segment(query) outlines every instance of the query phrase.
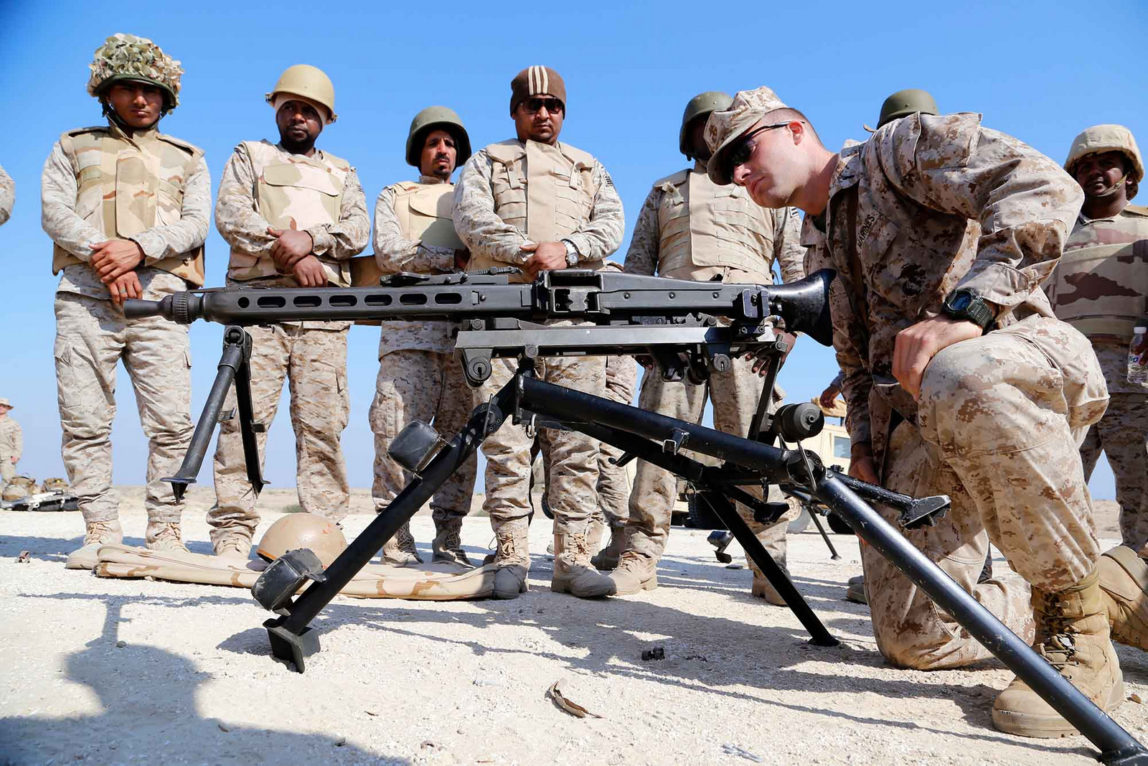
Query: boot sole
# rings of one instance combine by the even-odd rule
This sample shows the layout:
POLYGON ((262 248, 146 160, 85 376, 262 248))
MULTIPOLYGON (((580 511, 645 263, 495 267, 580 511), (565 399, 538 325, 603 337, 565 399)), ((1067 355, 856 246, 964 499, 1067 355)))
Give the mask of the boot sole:
POLYGON ((551 586, 552 592, 559 593, 570 594, 579 598, 588 599, 607 597, 616 593, 616 586, 611 582, 602 586, 589 589, 575 590, 570 583, 559 581, 552 581, 551 586))
MULTIPOLYGON (((1015 735, 1033 738, 1058 738, 1080 734, 1078 730, 1057 714, 1042 715, 1017 713, 1012 711, 1001 711, 994 708, 992 712, 992 722, 998 730, 1015 735)), ((1105 713, 1110 713, 1125 701, 1124 682, 1120 678, 1113 687, 1105 704, 1100 706, 1105 713)))

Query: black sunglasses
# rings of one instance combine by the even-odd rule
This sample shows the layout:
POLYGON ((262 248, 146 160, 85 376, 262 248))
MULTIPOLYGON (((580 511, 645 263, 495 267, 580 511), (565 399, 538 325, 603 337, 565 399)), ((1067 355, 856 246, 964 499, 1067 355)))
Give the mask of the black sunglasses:
POLYGON ((749 161, 756 147, 756 143, 753 139, 756 135, 765 131, 788 126, 791 121, 762 126, 749 132, 743 138, 736 142, 727 150, 725 160, 725 175, 732 180, 734 170, 739 166, 749 161))
POLYGON ((548 98, 532 97, 522 102, 527 111, 533 114, 539 112, 544 106, 549 113, 562 113, 565 109, 562 101, 556 98, 548 98))

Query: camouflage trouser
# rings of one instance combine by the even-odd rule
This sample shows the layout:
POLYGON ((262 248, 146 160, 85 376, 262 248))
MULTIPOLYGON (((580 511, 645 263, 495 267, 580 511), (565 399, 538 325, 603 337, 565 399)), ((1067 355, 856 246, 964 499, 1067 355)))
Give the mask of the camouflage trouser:
MULTIPOLYGON (((692 423, 701 423, 707 396, 712 403, 714 427, 719 431, 745 437, 757 408, 764 380, 752 370, 751 362, 738 357, 728 372, 711 374, 708 384, 698 385, 685 382, 665 382, 657 371, 649 371, 643 379, 639 399, 639 408, 692 423)), ((661 557, 668 537, 673 507, 677 499, 677 480, 675 474, 643 461, 639 461, 629 508, 630 549, 656 561, 661 557)), ((785 532, 794 512, 790 511, 775 523, 768 526, 755 521, 752 510, 738 503, 736 509, 771 555, 780 562, 784 560, 786 552, 785 532)), ((777 487, 770 487, 768 501, 782 501, 783 497, 777 487)), ((743 488, 760 499, 762 490, 759 486, 743 488)))
MULTIPOLYGON (((584 534, 591 511, 597 507, 598 443, 580 432, 551 429, 547 435, 550 440, 552 464, 547 479, 549 502, 555 517, 555 529, 559 534, 584 534)), ((484 510, 490 515, 492 526, 497 530, 503 523, 528 516, 530 512, 529 489, 531 439, 523 425, 515 425, 508 418, 501 428, 483 442, 482 449, 487 461, 484 510)), ((604 359, 600 357, 567 358, 542 358, 538 362, 537 378, 546 382, 600 396, 604 387, 604 359)), ((514 360, 497 359, 492 362, 492 375, 478 390, 474 399, 475 405, 485 401, 512 378, 516 368, 514 360)))
POLYGON ((0 452, 0 486, 9 482, 17 475, 15 464, 12 460, 10 455, 0 452))
POLYGON ((1148 543, 1148 394, 1113 393, 1107 410, 1102 419, 1090 428, 1080 448, 1080 452, 1086 478, 1090 477, 1102 450, 1106 455, 1115 477, 1117 501, 1120 507, 1120 525, 1123 544, 1138 551, 1148 543))
POLYGON ((118 517, 118 500, 112 489, 112 450, 110 436, 115 413, 116 365, 121 359, 132 383, 142 428, 149 441, 145 506, 150 521, 178 522, 184 505, 176 502, 170 485, 160 479, 175 473, 188 447, 193 428, 190 416, 190 356, 188 328, 158 317, 128 320, 111 302, 63 292, 56 297, 57 334, 54 351, 62 436, 62 456, 67 476, 86 522, 109 521, 118 517))
MULTIPOLYGON (((610 461, 620 459, 624 451, 600 441, 598 463, 599 476, 597 486, 599 497, 600 514, 611 527, 624 526, 629 516, 628 507, 631 489, 630 477, 625 466, 618 466, 610 461)), ((637 364, 631 356, 607 357, 604 397, 612 401, 632 406, 634 397, 634 375, 632 369, 628 370, 629 374, 613 374, 616 368, 626 366, 631 368, 637 364)))
MULTIPOLYGON (((278 408, 285 379, 290 381, 290 415, 296 440, 297 492, 302 509, 339 522, 348 512, 350 496, 340 438, 349 418, 349 396, 346 383, 347 331, 304 328, 286 324, 248 327, 253 343, 251 362, 253 416, 266 430, 257 435, 260 459, 264 459, 267 434, 278 408)), ((238 417, 222 422, 213 463, 217 501, 207 514, 213 542, 236 533, 250 539, 257 525, 256 495, 246 475, 238 417)), ((234 390, 230 391, 224 406, 225 411, 237 406, 234 390)))
MULTIPOLYGON (((1003 552, 1011 567, 1034 587, 1053 593, 1073 585, 1092 571, 1100 553, 1094 530, 1091 503, 1073 433, 1099 418, 1107 399, 1103 376, 1085 338, 1063 322, 1034 317, 979 338, 955 344, 938 353, 926 369, 919 398, 918 430, 902 423, 891 439, 886 484, 892 489, 918 495, 942 492, 953 498, 953 508, 938 527, 905 535, 1022 637, 1030 635, 1023 593, 994 582, 975 585, 990 540, 1003 552)), ((895 664, 918 668, 945 668, 963 665, 988 655, 898 572, 867 546, 861 548, 874 631, 883 654, 895 664)))
MULTIPOLYGON (((374 399, 369 412, 370 427, 374 435, 375 453, 372 497, 377 511, 386 508, 411 477, 386 453, 393 440, 407 423, 417 419, 432 425, 448 441, 464 427, 470 415, 473 395, 453 354, 416 350, 400 350, 387 353, 381 358, 374 399)), ((477 455, 472 455, 438 490, 430 502, 435 521, 464 516, 469 512, 475 480, 477 455)))

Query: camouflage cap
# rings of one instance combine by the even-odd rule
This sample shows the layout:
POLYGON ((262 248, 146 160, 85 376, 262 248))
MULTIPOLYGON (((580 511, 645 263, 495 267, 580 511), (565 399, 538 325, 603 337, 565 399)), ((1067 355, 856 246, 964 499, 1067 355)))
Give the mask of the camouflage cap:
POLYGON ((1139 183, 1144 178, 1144 167, 1138 147, 1130 130, 1124 126, 1116 124, 1103 124, 1090 127, 1082 132, 1073 140, 1064 168, 1071 174, 1074 164, 1087 155, 1112 151, 1123 152, 1133 165, 1130 175, 1134 182, 1139 183))
POLYGON ((756 89, 736 93, 728 109, 713 112, 708 119, 705 130, 705 140, 713 153, 706 167, 710 179, 720 185, 728 185, 733 181, 724 168, 724 153, 735 141, 771 111, 788 107, 769 87, 762 86, 756 89))
POLYGON ((532 96, 547 95, 553 96, 562 102, 564 109, 567 101, 565 85, 562 77, 550 67, 535 65, 520 71, 512 80, 511 85, 512 93, 510 101, 510 112, 513 113, 518 103, 532 96))
POLYGON ((113 83, 127 81, 145 82, 159 87, 165 94, 164 112, 172 110, 179 104, 178 95, 183 71, 180 62, 165 54, 158 46, 148 39, 125 33, 117 33, 108 38, 95 52, 90 68, 91 73, 87 88, 89 94, 96 97, 102 97, 107 88, 113 83))

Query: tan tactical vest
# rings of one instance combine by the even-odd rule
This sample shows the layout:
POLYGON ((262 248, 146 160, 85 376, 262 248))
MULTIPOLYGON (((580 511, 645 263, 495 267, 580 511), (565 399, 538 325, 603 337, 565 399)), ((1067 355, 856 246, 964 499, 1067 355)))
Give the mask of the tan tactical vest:
POLYGON ((700 272, 722 267, 732 267, 748 273, 761 283, 771 283, 774 235, 772 221, 764 210, 753 203, 743 188, 734 185, 720 186, 713 183, 705 172, 695 169, 682 171, 656 182, 653 186, 663 192, 658 212, 659 248, 658 272, 661 276, 684 279, 709 278, 700 272))
MULTIPOLYGON (((291 154, 265 141, 255 142, 243 142, 251 159, 256 180, 255 197, 257 212, 275 228, 305 230, 311 227, 337 223, 340 219, 341 201, 350 167, 347 162, 327 152, 318 152, 313 156, 291 154)), ((280 275, 270 255, 255 256, 232 247, 228 275, 231 280, 242 281, 280 275)), ((338 286, 351 286, 349 263, 318 255, 330 282, 338 286)))
POLYGON ((1095 343, 1127 344, 1131 339, 1135 323, 1148 312, 1148 208, 1128 205, 1116 218, 1078 222, 1066 244, 1063 257, 1049 282, 1047 291, 1057 317, 1071 324, 1095 343))
MULTIPOLYGON (((565 144, 548 145, 532 141, 510 140, 485 147, 493 163, 491 182, 495 213, 505 222, 518 228, 532 242, 560 241, 590 219, 597 187, 592 179, 594 160, 590 154, 565 144)), ((507 265, 485 256, 472 255, 467 270, 474 271, 507 265)), ((599 260, 580 263, 579 268, 598 269, 603 263, 599 260)))
POLYGON ((466 249, 455 230, 452 218, 454 184, 448 183, 423 184, 412 182, 402 182, 397 185, 394 201, 394 209, 405 238, 419 241, 426 246, 434 246, 458 250, 466 249))
MULTIPOLYGON (((76 171, 77 185, 76 214, 110 238, 129 238, 157 226, 174 224, 181 220, 185 181, 190 177, 203 153, 195 146, 155 131, 135 134, 132 139, 116 135, 107 127, 91 127, 68 132, 60 139, 61 147, 76 171)), ((147 265, 176 275, 198 287, 204 285, 204 249, 202 245, 193 251, 147 265)), ((54 248, 52 269, 55 275, 67 266, 83 262, 56 244, 54 248)))

